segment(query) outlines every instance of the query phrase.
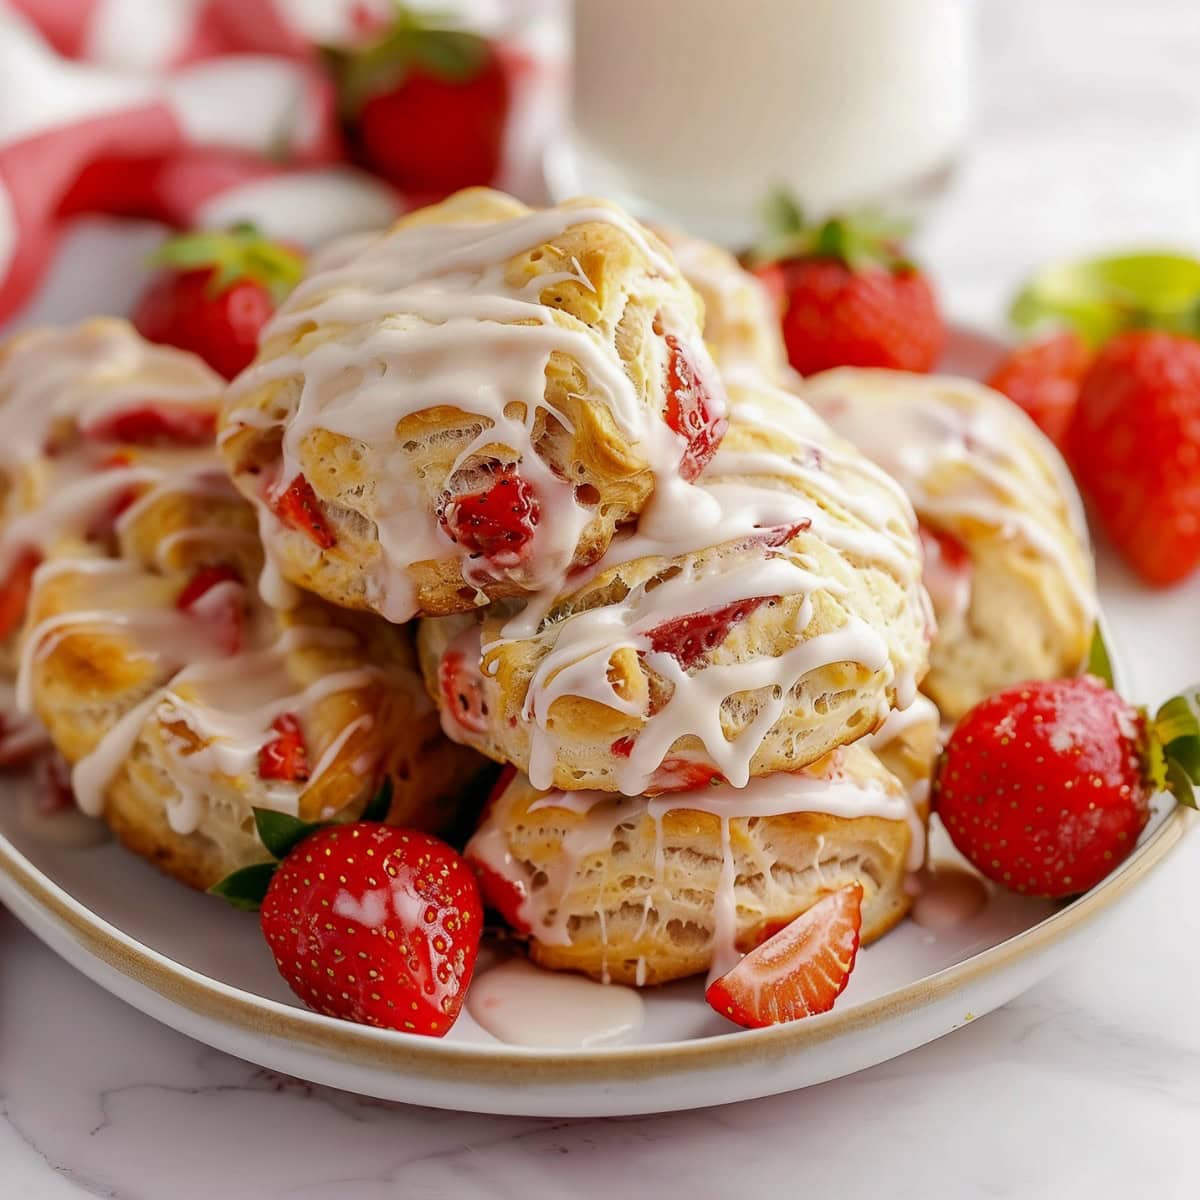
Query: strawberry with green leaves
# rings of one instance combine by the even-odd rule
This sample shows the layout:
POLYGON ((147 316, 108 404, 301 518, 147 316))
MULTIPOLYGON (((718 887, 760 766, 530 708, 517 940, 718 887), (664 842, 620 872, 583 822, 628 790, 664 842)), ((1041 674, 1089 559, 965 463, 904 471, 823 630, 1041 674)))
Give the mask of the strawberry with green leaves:
POLYGON ((1034 406, 1052 412, 1060 443, 1097 520, 1126 560, 1148 582, 1161 585, 1177 582, 1200 566, 1200 260, 1174 253, 1135 253, 1057 265, 1040 272, 1020 293, 1011 309, 1013 323, 1036 332, 1049 325, 1058 331, 1051 340, 1016 350, 1014 358, 1027 360, 1023 368, 1006 368, 1009 378, 991 381, 1019 401, 1054 436, 1034 406), (1042 359, 1040 386, 1029 361, 1042 359), (1080 338, 1088 349, 1081 363, 1080 338), (1074 385, 1074 402, 1066 398, 1074 385))
POLYGON ((1181 803, 1195 808, 1194 784, 1200 783, 1200 695, 1174 697, 1152 714, 1129 704, 1113 690, 1107 656, 1097 639, 1090 674, 1076 678, 1033 682, 1009 688, 982 701, 958 722, 940 759, 933 794, 934 806, 956 847, 987 877, 1022 894, 1062 899, 1089 890, 1127 858, 1149 818, 1151 797, 1166 789, 1181 803))
POLYGON ((783 335, 792 367, 805 375, 840 366, 889 368, 921 372, 931 371, 939 359, 945 339, 944 324, 930 280, 898 249, 904 227, 867 214, 833 217, 815 225, 808 223, 795 200, 782 191, 771 198, 766 211, 768 236, 750 256, 750 263, 779 305, 783 335))
POLYGON ((364 1024, 436 1037, 445 1036, 459 1015, 478 955, 483 913, 478 884, 470 866, 449 846, 428 834, 383 824, 392 796, 387 784, 359 821, 347 824, 303 822, 286 814, 255 808, 256 829, 263 844, 279 861, 256 864, 236 872, 210 889, 238 907, 259 910, 260 926, 282 976, 298 997, 319 1013, 364 1024))
POLYGON ((152 262, 163 268, 140 299, 132 317, 135 327, 147 339, 196 353, 224 377, 232 378, 248 365, 256 353, 260 331, 304 274, 304 258, 297 250, 262 236, 252 225, 239 225, 227 231, 198 231, 171 238, 157 251, 152 262))
POLYGON ((393 23, 372 43, 353 52, 332 54, 352 138, 365 165, 408 193, 440 195, 468 186, 492 183, 499 172, 511 98, 509 71, 497 48, 481 36, 449 25, 444 16, 418 12, 401 3, 393 23))

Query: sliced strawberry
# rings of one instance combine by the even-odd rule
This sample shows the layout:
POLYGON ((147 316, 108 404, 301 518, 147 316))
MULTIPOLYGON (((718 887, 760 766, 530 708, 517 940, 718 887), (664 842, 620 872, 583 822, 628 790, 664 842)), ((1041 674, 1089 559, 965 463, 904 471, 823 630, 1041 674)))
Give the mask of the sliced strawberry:
POLYGON ((32 576, 42 560, 40 553, 32 548, 25 548, 16 558, 0 591, 0 640, 9 637, 23 622, 31 588, 32 576))
POLYGON ((733 969, 707 987, 706 1000, 715 1011, 742 1026, 752 1028, 781 1023, 830 1011, 849 980, 860 943, 862 886, 853 882, 826 896, 747 955, 733 969))
POLYGON ((262 746, 259 756, 259 776, 264 779, 288 782, 303 782, 309 779, 310 769, 303 731, 296 716, 289 713, 277 718, 271 727, 277 736, 262 746))
POLYGON ((738 601, 722 606, 668 620, 648 632, 647 636, 652 650, 671 655, 684 670, 688 670, 704 656, 722 643, 735 625, 745 619, 770 598, 760 597, 738 601))
POLYGON ((216 639, 229 656, 238 653, 242 645, 245 619, 244 593, 240 589, 243 581, 239 572, 225 563, 200 567, 193 575, 177 598, 176 605, 180 611, 193 612, 213 626, 216 639), (239 584, 239 590, 225 588, 216 598, 208 595, 218 585, 228 583, 239 584))
POLYGON ((206 445, 214 439, 217 419, 215 411, 190 407, 149 404, 104 416, 80 428, 81 434, 90 441, 118 443, 146 446, 175 445, 206 445))
POLYGON ((471 663, 462 651, 452 647, 444 653, 439 665, 439 687, 443 700, 443 714, 454 724, 471 733, 481 734, 486 732, 488 723, 488 710, 482 694, 482 682, 477 662, 471 663))
POLYGON ((725 782, 724 776, 712 764, 691 759, 668 757, 653 772, 645 790, 647 795, 692 791, 717 785, 725 782))
POLYGON ((329 549, 336 545, 337 538, 326 519, 316 495, 307 479, 301 474, 297 474, 285 489, 269 497, 268 503, 278 519, 286 526, 305 533, 322 549, 329 549))
POLYGON ((667 334, 664 339, 668 347, 667 396, 664 418, 670 429, 686 438, 687 446, 680 464, 680 473, 686 481, 696 478, 715 454, 728 427, 725 417, 715 415, 715 406, 712 398, 674 335, 667 334))
POLYGON ((534 531, 540 519, 540 506, 534 489, 519 473, 514 464, 497 464, 492 470, 492 480, 487 487, 474 492, 457 495, 444 494, 439 513, 440 523, 449 537, 472 555, 479 556, 500 567, 514 567, 526 560, 532 551, 534 531))

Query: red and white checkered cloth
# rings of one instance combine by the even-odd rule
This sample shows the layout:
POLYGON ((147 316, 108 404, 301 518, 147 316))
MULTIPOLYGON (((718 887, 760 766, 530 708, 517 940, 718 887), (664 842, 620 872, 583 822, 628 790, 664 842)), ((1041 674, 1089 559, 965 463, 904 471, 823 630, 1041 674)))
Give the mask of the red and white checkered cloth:
MULTIPOLYGON (((404 202, 383 182, 346 165, 332 85, 320 67, 315 46, 360 42, 392 17, 395 0, 0 0, 0 326, 26 302, 50 261, 65 221, 83 214, 137 216, 184 228, 252 220, 269 234, 310 246, 340 234, 385 225, 404 202)), ((559 0, 490 0, 460 0, 457 6, 500 42, 513 82, 512 110, 499 186, 538 198, 541 150, 561 100, 564 60, 561 45, 545 37, 559 0), (513 10, 539 14, 537 21, 511 22, 513 10)))
MULTIPOLYGON (((142 216, 185 227, 256 218, 268 232, 308 244, 348 230, 383 224, 396 212, 400 202, 384 184, 340 164, 342 147, 331 83, 316 65, 306 29, 285 23, 271 0, 16 0, 0 0, 0 322, 13 313, 36 285, 51 255, 64 219, 84 212, 142 216), (251 52, 268 43, 284 53, 251 52)), ((368 23, 361 4, 342 4, 323 3, 324 35, 348 37, 368 23)))

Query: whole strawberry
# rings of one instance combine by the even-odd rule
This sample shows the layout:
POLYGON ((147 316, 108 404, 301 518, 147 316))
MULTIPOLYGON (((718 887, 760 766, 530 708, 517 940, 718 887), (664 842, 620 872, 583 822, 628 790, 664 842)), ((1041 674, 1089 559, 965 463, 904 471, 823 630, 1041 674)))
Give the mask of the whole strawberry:
POLYGON ((1093 512, 1116 547, 1145 580, 1162 586, 1184 578, 1200 564, 1200 342, 1181 334, 1143 330, 1120 333, 1103 347, 1085 378, 1067 436, 1066 453, 1081 487, 1093 505, 1093 512))
POLYGON ((1019 685, 985 699, 959 721, 945 748, 934 786, 934 806, 955 845, 984 875, 1019 893, 1055 898, 1083 893, 1103 879, 1131 852, 1148 819, 1152 794, 1169 786, 1182 802, 1193 804, 1190 780, 1200 778, 1200 726, 1185 700, 1170 700, 1154 718, 1128 704, 1100 678, 1089 676, 1019 685))
POLYGON ((400 5, 394 23, 372 44, 338 60, 343 105, 350 122, 351 137, 364 164, 408 193, 443 194, 466 186, 492 183, 499 173, 511 99, 508 67, 493 45, 479 35, 447 26, 445 21, 400 5))
POLYGON ((266 847, 282 854, 282 862, 255 865, 234 873, 211 890, 241 907, 261 906, 259 922, 282 977, 306 1005, 327 1015, 374 1026, 439 1037, 448 1032, 459 1015, 475 965, 482 926, 482 906, 477 880, 469 865, 449 846, 428 834, 365 820, 314 827, 273 811, 254 810, 258 829, 266 847))
POLYGON ((839 366, 878 367, 924 372, 936 366, 945 340, 945 327, 934 292, 926 276, 897 250, 898 227, 865 217, 836 217, 817 225, 807 225, 796 203, 783 194, 773 197, 768 213, 769 237, 750 260, 779 305, 783 335, 791 365, 803 375, 839 366))
POLYGON ((1038 338, 1018 346, 998 364, 987 381, 987 385, 1005 394, 1024 410, 1046 435, 1058 446, 1062 448, 1078 400, 1081 384, 1093 357, 1083 338, 1072 329, 1038 338))
POLYGON ((304 273, 304 260, 296 250, 262 237, 253 227, 244 224, 228 231, 186 233, 166 241, 152 260, 165 269, 153 279, 138 303, 132 319, 139 332, 147 339, 194 352, 226 378, 232 378, 247 366, 256 353, 260 331, 304 273))

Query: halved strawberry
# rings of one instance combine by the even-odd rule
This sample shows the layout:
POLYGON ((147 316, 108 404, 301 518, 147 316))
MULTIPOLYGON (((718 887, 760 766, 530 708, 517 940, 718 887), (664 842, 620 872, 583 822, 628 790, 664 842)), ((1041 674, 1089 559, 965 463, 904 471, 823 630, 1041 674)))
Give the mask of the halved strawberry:
POLYGON ((305 533, 322 549, 329 549, 336 545, 337 538, 326 519, 313 489, 303 474, 297 474, 285 489, 268 496, 268 504, 278 519, 286 526, 305 533))
POLYGON ((920 524, 918 529, 924 554, 923 580, 939 619, 953 614, 963 615, 970 605, 973 570, 973 561, 964 543, 949 533, 920 524))
POLYGON ((289 782, 304 782, 309 778, 310 770, 303 731, 296 716, 289 713, 277 718, 271 727, 277 736, 262 746, 259 755, 259 774, 261 778, 289 782))
POLYGON ((771 597, 759 597, 738 601, 722 606, 667 620, 646 634, 652 650, 671 655, 685 671, 723 642, 734 626, 745 619, 771 597))
POLYGON ((733 969, 707 987, 706 1000, 717 1013, 744 1027, 757 1028, 830 1011, 849 980, 860 944, 862 886, 853 882, 826 896, 747 955, 733 969))
POLYGON ((492 480, 487 487, 474 492, 456 495, 448 493, 443 497, 439 513, 440 523, 449 537, 472 555, 479 556, 500 567, 514 567, 526 560, 531 552, 535 529, 540 519, 540 507, 535 490, 520 474, 515 464, 497 464, 492 470, 492 480))
POLYGON ((481 679, 477 663, 470 663, 462 651, 452 647, 443 654, 438 671, 439 688, 444 701, 443 714, 455 724, 472 733, 485 733, 487 728, 488 709, 482 695, 481 679))
POLYGON ((31 588, 32 575, 42 560, 41 554, 36 549, 26 548, 17 556, 0 591, 0 640, 5 639, 21 626, 23 622, 31 588))
POLYGON ((192 576, 177 598, 176 605, 180 611, 193 612, 214 627, 216 638, 227 654, 234 655, 241 649, 245 616, 244 599, 240 587, 243 581, 239 572, 227 563, 201 566, 192 576), (237 592, 227 588, 217 597, 208 597, 214 587, 231 582, 240 586, 237 592))
POLYGON ((217 416, 215 410, 164 404, 147 404, 142 406, 104 415, 88 424, 81 424, 80 432, 87 440, 147 446, 172 445, 206 445, 215 438, 217 416))
POLYGON ((670 429, 686 438, 687 446, 680 464, 680 473, 685 480, 695 479, 715 454, 728 427, 725 417, 715 415, 713 400, 675 336, 667 334, 664 339, 668 348, 667 397, 664 418, 670 429))

